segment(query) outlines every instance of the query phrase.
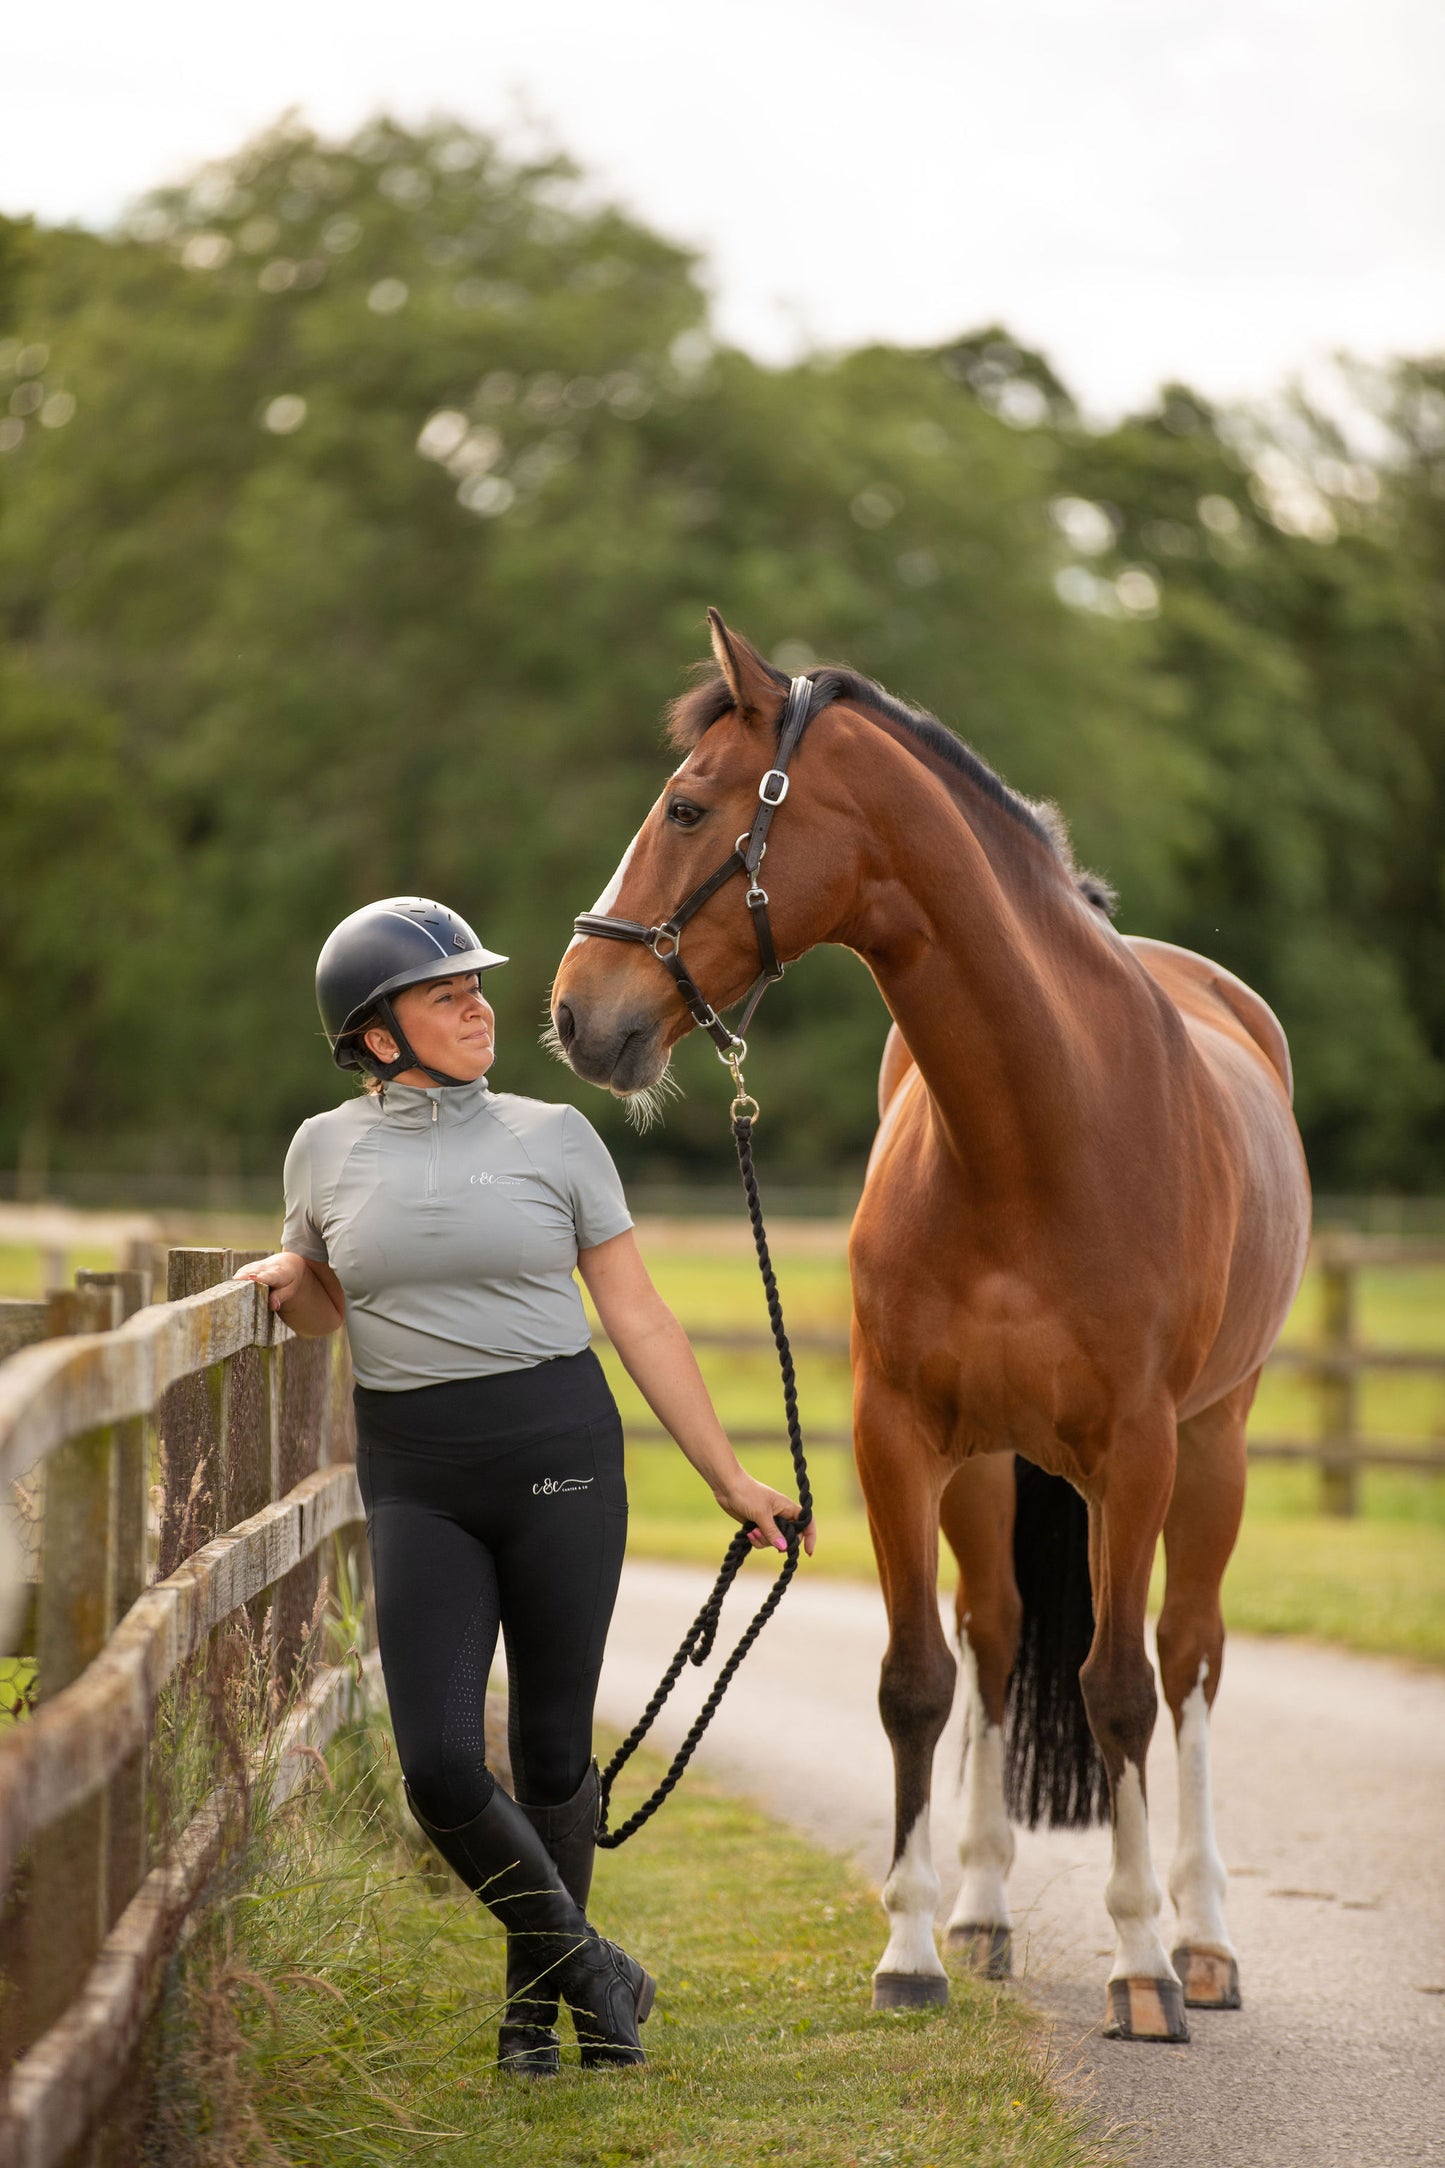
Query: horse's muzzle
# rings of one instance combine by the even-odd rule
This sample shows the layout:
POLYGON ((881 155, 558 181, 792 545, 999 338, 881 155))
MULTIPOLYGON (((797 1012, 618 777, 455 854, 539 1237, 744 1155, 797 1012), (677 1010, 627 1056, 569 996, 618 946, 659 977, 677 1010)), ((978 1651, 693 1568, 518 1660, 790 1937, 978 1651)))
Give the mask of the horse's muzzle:
POLYGON ((668 1052, 658 1020, 639 1013, 607 1018, 589 1012, 586 1006, 570 1000, 558 1000, 551 1015, 559 1045, 570 1067, 586 1082, 626 1096, 656 1084, 666 1068, 668 1052))

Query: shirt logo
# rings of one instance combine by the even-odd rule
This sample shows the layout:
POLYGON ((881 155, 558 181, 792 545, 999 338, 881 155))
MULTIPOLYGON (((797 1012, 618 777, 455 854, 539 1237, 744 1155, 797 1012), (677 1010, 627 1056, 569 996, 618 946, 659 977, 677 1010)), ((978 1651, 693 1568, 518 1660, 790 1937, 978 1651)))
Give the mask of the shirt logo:
POLYGON ((472 1174, 469 1178, 469 1183, 474 1186, 492 1185, 513 1186, 525 1186, 525 1178, 509 1176, 486 1172, 472 1174))
POLYGON ((547 1478, 531 1486, 533 1495, 548 1496, 577 1491, 589 1487, 595 1478, 558 1480, 547 1478))

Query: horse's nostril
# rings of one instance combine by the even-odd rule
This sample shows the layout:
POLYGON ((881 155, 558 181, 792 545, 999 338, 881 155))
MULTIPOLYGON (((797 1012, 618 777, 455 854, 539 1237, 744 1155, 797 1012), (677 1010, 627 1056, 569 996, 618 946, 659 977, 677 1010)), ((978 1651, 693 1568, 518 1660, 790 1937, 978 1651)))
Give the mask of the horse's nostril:
POLYGON ((569 1007, 564 1001, 556 1006, 554 1018, 557 1031, 563 1047, 570 1047, 576 1035, 576 1021, 569 1007))

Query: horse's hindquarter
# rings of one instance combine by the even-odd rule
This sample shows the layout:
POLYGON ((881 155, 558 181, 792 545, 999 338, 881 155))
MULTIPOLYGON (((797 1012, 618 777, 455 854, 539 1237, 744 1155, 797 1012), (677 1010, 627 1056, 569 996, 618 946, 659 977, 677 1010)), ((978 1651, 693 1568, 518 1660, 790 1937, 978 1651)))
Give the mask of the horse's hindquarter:
POLYGON ((1310 1192, 1303 1150, 1290 1104, 1291 1075, 1286 1037, 1268 1005, 1241 981, 1205 957, 1165 943, 1135 937, 1126 944, 1179 1012, 1204 1081, 1204 1132, 1210 1163, 1200 1170, 1201 1179, 1228 1180, 1235 1193, 1226 1298, 1208 1357, 1178 1403, 1185 1418, 1210 1405, 1256 1370, 1278 1335, 1303 1274, 1309 1238, 1310 1192))

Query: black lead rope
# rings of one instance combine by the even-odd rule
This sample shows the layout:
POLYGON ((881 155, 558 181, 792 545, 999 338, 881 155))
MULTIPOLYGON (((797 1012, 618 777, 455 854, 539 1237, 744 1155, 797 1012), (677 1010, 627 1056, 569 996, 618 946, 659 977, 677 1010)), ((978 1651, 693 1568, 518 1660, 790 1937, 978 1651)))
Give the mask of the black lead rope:
POLYGON ((780 1369, 789 1441, 800 1508, 796 1521, 779 1519, 788 1554, 768 1594, 725 1663, 712 1690, 657 1789, 617 1830, 607 1830, 612 1784, 647 1735, 687 1664, 701 1666, 711 1654, 718 1632, 722 1602, 753 1547, 744 1528, 731 1540, 713 1588, 689 1629, 644 1712, 601 1774, 597 1845, 614 1850, 645 1824, 675 1789, 744 1658, 781 1601, 798 1567, 803 1535, 812 1520, 812 1498, 798 1414, 794 1368, 766 1238, 752 1153, 752 1127, 757 1105, 742 1090, 740 1071, 732 1064, 739 1095, 733 1102, 732 1127, 780 1369))

